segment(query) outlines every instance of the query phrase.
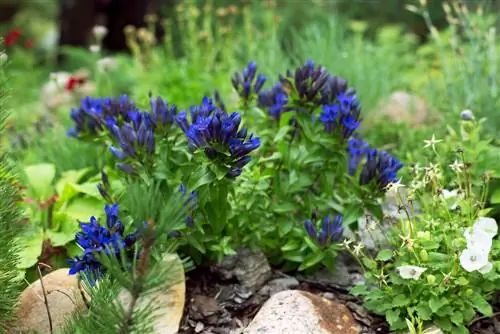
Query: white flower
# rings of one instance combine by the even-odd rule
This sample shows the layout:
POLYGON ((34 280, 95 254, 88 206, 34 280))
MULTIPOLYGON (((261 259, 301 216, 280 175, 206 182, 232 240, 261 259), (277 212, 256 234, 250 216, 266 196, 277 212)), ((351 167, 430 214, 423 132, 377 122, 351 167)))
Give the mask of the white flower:
POLYGON ((116 69, 117 65, 118 65, 116 59, 111 57, 105 57, 97 61, 97 65, 98 69, 102 72, 107 72, 116 69))
POLYGON ((399 273, 402 278, 405 279, 412 279, 417 280, 420 278, 421 274, 427 270, 427 268, 420 267, 416 266, 406 265, 408 266, 401 266, 395 269, 399 272, 399 273))
POLYGON ((496 237, 495 236, 498 232, 498 226, 496 220, 492 218, 486 217, 479 217, 481 218, 477 219, 472 228, 475 230, 479 230, 484 232, 492 238, 496 237))
POLYGON ((91 53, 99 53, 101 49, 101 47, 99 45, 95 44, 89 46, 89 49, 91 53))
POLYGON ((434 134, 433 134, 431 139, 429 140, 424 140, 425 144, 424 148, 431 147, 434 152, 435 150, 435 145, 443 140, 439 139, 436 139, 434 134))
POLYGON ((103 26, 98 25, 93 27, 93 33, 95 38, 100 41, 101 40, 107 35, 108 31, 108 29, 104 26, 103 26))
POLYGON ((478 272, 483 273, 481 274, 485 274, 491 271, 493 267, 493 264, 490 262, 487 263, 487 264, 479 269, 478 268, 478 272))
POLYGON ((441 196, 446 200, 450 198, 454 198, 458 196, 458 189, 453 189, 455 190, 450 191, 446 189, 443 189, 441 193, 441 196))
POLYGON ((8 59, 8 55, 4 52, 0 52, 0 66, 4 65, 7 61, 8 59))
POLYGON ((464 236, 467 242, 467 248, 479 252, 483 252, 487 254, 490 252, 492 245, 492 239, 487 233, 482 230, 473 228, 470 228, 464 231, 464 236))
POLYGON ((472 250, 468 248, 461 253, 460 258, 460 264, 466 271, 471 272, 482 268, 488 265, 488 253, 480 250, 472 250))
POLYGON ((458 174, 459 173, 461 172, 464 166, 463 163, 459 163, 456 159, 453 164, 449 165, 449 166, 452 170, 453 171, 458 174))

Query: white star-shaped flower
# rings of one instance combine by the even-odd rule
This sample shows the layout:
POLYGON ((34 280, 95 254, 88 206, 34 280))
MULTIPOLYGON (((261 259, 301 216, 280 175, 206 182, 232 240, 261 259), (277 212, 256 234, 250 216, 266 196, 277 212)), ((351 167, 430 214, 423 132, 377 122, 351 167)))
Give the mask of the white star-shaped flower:
POLYGON ((412 279, 417 280, 420 278, 421 274, 427 270, 427 268, 425 268, 417 266, 408 265, 406 266, 401 266, 395 269, 399 272, 399 273, 402 278, 405 279, 412 279))
POLYGON ((435 134, 433 134, 431 139, 429 140, 424 140, 425 145, 424 148, 431 147, 435 152, 435 145, 443 140, 437 139, 435 138, 435 134))
POLYGON ((458 174, 458 173, 462 172, 464 165, 463 163, 459 163, 456 159, 453 164, 449 165, 449 166, 452 170, 453 171, 458 174))

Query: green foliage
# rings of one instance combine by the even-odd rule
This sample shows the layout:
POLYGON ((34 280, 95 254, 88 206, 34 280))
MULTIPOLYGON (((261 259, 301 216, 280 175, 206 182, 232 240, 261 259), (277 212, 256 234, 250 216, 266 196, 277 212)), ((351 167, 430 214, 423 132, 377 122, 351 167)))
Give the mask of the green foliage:
MULTIPOLYGON (((16 203, 20 200, 19 187, 11 168, 3 154, 0 159, 0 252, 2 255, 0 258, 0 286, 2 286, 0 294, 0 332, 4 332, 8 321, 11 321, 18 297, 22 288, 22 281, 18 271, 14 269, 19 261, 17 253, 20 245, 16 243, 15 239, 22 230, 21 217, 21 213, 16 203)), ((7 116, 7 111, 5 103, 7 88, 7 78, 4 71, 5 63, 0 63, 0 124, 2 133, 4 129, 4 123, 7 116)))
MULTIPOLYGON (((451 127, 449 136, 444 140, 437 139, 426 148, 428 164, 422 167, 416 166, 412 168, 413 176, 406 192, 393 188, 399 203, 409 219, 404 219, 387 234, 391 248, 381 250, 374 260, 366 269, 367 285, 357 285, 351 292, 365 297, 365 305, 369 310, 384 315, 393 329, 406 329, 408 319, 433 323, 448 333, 468 333, 467 325, 477 315, 491 316, 492 308, 489 302, 495 291, 500 279, 498 252, 500 245, 495 235, 491 251, 483 240, 481 245, 476 244, 463 232, 472 226, 472 231, 478 228, 478 221, 492 210, 485 208, 489 178, 483 162, 491 158, 493 151, 486 141, 478 136, 481 122, 464 121, 461 125, 460 137, 451 127), (465 254, 468 248, 475 251, 482 245, 490 255, 491 269, 471 269, 469 259, 465 254)), ((363 258, 369 255, 357 254, 363 258)))

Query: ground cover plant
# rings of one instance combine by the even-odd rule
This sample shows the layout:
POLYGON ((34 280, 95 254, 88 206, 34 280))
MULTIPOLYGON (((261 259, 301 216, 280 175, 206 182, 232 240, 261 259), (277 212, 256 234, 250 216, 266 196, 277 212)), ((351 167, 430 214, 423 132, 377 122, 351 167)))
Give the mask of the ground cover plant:
POLYGON ((275 4, 216 7, 212 4, 176 6, 176 20, 149 15, 144 28, 128 26, 124 29, 130 54, 107 55, 101 43, 108 29, 96 25, 90 48, 67 48, 67 72, 50 70, 51 53, 45 56, 46 65, 40 66, 24 31, 9 30, 0 57, 0 95, 0 107, 11 112, 3 115, 1 177, 2 198, 0 284, 6 287, 0 294, 0 330, 12 326, 16 300, 23 289, 60 267, 79 278, 87 308, 77 311, 60 330, 69 333, 152 333, 163 306, 150 297, 179 283, 171 255, 179 256, 187 273, 194 268, 210 268, 245 249, 262 252, 273 268, 289 275, 313 275, 323 269, 336 273, 340 254, 348 253, 356 260, 364 280, 349 292, 363 299, 365 309, 384 318, 391 330, 421 333, 432 324, 449 333, 468 333, 474 324, 495 316, 500 269, 497 219, 500 197, 497 162, 500 156, 495 110, 497 104, 495 16, 453 1, 442 6, 450 26, 439 32, 433 23, 425 0, 407 6, 410 12, 421 16, 429 29, 429 41, 423 45, 410 33, 394 24, 371 32, 365 23, 327 14, 298 30, 284 28, 280 22, 297 18, 282 16, 275 4), (384 100, 399 89, 425 98, 430 121, 415 126, 383 116, 384 100), (387 201, 394 200, 399 213, 396 222, 387 219, 387 201), (382 236, 371 249, 364 238, 365 234, 382 236), (167 32, 160 41, 154 31, 159 24, 167 32))

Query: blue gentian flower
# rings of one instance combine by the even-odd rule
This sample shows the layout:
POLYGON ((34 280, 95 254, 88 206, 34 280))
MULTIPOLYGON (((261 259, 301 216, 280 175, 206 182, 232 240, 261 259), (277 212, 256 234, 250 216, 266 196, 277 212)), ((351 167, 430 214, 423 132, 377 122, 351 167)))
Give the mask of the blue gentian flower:
POLYGON ((237 72, 233 74, 232 81, 232 85, 239 95, 241 99, 247 102, 255 95, 259 94, 266 80, 266 76, 262 74, 257 74, 257 64, 251 60, 247 65, 241 73, 237 72))
POLYGON ((258 103, 259 107, 267 109, 269 114, 273 119, 278 120, 280 119, 282 113, 284 112, 293 110, 294 109, 287 106, 289 100, 288 95, 284 89, 281 83, 278 83, 269 90, 261 92, 258 97, 258 103))
POLYGON ((241 116, 237 111, 229 114, 216 106, 210 98, 204 97, 201 104, 190 108, 191 120, 191 125, 188 121, 186 111, 181 111, 175 119, 188 138, 188 147, 193 151, 199 149, 203 149, 207 158, 223 165, 228 168, 227 177, 234 178, 241 174, 241 170, 250 160, 247 155, 257 149, 260 145, 260 138, 247 135, 247 128, 240 128, 241 120, 241 116))
POLYGON ((403 167, 402 163, 385 151, 374 149, 368 149, 366 155, 366 161, 361 172, 359 184, 363 185, 375 182, 381 190, 385 190, 390 183, 395 183, 398 181, 397 176, 397 172, 403 167))
MULTIPOLYGON (((73 275, 79 273, 87 274, 87 277, 93 277, 97 279, 105 273, 105 270, 96 259, 95 254, 101 252, 108 254, 112 252, 115 256, 120 257, 120 250, 130 251, 137 239, 139 231, 124 236, 124 226, 118 216, 119 209, 118 204, 105 205, 106 221, 106 226, 101 226, 96 218, 92 215, 88 223, 80 223, 81 232, 76 233, 75 237, 77 243, 83 250, 83 256, 78 256, 68 261, 71 266, 68 274, 73 275)), ((90 281, 91 285, 96 282, 90 281)))
POLYGON ((361 122, 360 115, 360 107, 355 95, 347 95, 340 93, 336 98, 335 103, 324 105, 320 114, 319 119, 324 125, 326 131, 330 133, 337 131, 341 133, 344 139, 348 139, 359 127, 361 122))
POLYGON ((388 184, 398 181, 397 177, 397 173, 404 165, 398 160, 385 151, 372 148, 364 141, 357 137, 351 137, 348 142, 348 150, 349 158, 348 171, 350 175, 354 175, 363 159, 365 159, 364 165, 362 167, 359 182, 360 185, 365 185, 374 181, 381 190, 385 190, 388 184))
POLYGON ((342 227, 343 215, 336 215, 333 220, 329 216, 325 216, 322 221, 320 230, 318 231, 313 221, 311 220, 306 220, 304 223, 304 227, 306 231, 310 238, 311 238, 321 246, 323 247, 328 246, 335 242, 339 242, 342 237, 343 233, 343 225, 342 227))

